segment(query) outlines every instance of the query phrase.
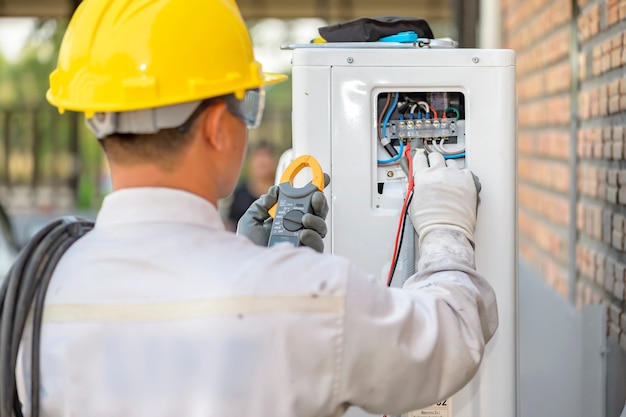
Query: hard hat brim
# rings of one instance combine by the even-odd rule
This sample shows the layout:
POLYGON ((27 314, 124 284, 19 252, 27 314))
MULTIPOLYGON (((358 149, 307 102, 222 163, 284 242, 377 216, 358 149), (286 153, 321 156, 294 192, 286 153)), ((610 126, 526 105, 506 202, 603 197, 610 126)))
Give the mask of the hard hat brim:
POLYGON ((272 73, 264 72, 263 75, 263 79, 262 81, 263 85, 269 85, 279 83, 287 80, 288 76, 284 74, 276 73, 272 73))

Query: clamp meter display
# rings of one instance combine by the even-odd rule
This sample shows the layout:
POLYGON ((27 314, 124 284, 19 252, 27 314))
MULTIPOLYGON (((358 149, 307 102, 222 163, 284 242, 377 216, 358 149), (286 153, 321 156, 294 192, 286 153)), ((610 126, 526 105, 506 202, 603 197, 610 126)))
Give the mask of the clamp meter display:
POLYGON ((294 246, 300 246, 299 236, 304 227, 302 223, 302 217, 307 213, 313 213, 311 201, 314 192, 324 190, 324 174, 317 160, 309 155, 304 155, 295 159, 287 168, 282 175, 279 187, 277 204, 268 211, 274 219, 268 243, 269 247, 286 242, 294 246), (293 181, 298 173, 305 167, 309 167, 313 175, 312 181, 303 187, 293 187, 293 181))

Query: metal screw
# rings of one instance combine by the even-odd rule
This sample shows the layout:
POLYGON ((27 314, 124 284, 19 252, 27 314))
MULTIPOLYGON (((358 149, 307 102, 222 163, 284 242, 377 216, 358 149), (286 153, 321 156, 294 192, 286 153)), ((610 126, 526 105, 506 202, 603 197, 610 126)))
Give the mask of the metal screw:
POLYGON ((392 171, 387 171, 387 177, 390 178, 394 177, 394 172, 392 171))
POLYGON ((479 62, 479 58, 477 57, 473 57, 472 60, 473 63, 477 63, 479 62))
POLYGON ((347 57, 347 62, 350 64, 354 62, 354 61, 353 57, 347 57))

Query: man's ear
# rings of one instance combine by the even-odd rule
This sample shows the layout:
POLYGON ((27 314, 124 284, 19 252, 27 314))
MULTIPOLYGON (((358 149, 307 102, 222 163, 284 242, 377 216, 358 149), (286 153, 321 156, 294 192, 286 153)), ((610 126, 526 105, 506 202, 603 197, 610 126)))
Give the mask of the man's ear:
POLYGON ((221 134, 223 126, 222 126, 225 121, 225 116, 227 109, 225 102, 220 102, 211 106, 205 111, 201 121, 200 129, 203 135, 204 140, 208 141, 210 145, 218 151, 224 150, 227 138, 221 134))

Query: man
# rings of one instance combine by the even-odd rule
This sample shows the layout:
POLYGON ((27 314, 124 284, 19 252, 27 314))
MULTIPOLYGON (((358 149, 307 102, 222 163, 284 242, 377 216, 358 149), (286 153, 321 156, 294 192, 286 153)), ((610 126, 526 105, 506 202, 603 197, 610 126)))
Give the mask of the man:
MULTIPOLYGON (((240 221, 239 236, 225 231, 215 207, 218 199, 233 192, 246 146, 247 129, 259 123, 263 85, 278 78, 262 73, 253 56, 249 37, 234 0, 84 0, 76 11, 64 39, 47 99, 58 108, 85 112, 88 124, 101 142, 110 163, 114 192, 105 199, 93 230, 72 246, 58 264, 47 292, 41 340, 41 412, 47 416, 83 415, 88 416, 339 416, 352 404, 375 413, 397 413, 426 406, 453 394, 471 379, 480 363, 485 346, 497 327, 496 301, 490 285, 475 271, 472 238, 476 216, 477 193, 470 171, 447 167, 441 155, 416 155, 416 197, 410 214, 420 240, 421 256, 417 273, 400 289, 389 289, 341 258, 283 245, 267 249, 267 211, 276 201, 276 187, 256 201, 240 221)), ((307 215, 301 239, 305 245, 321 249, 327 203, 320 192, 314 196, 315 214, 307 215)), ((29 415, 30 340, 25 336, 17 371, 24 410, 29 415)))

